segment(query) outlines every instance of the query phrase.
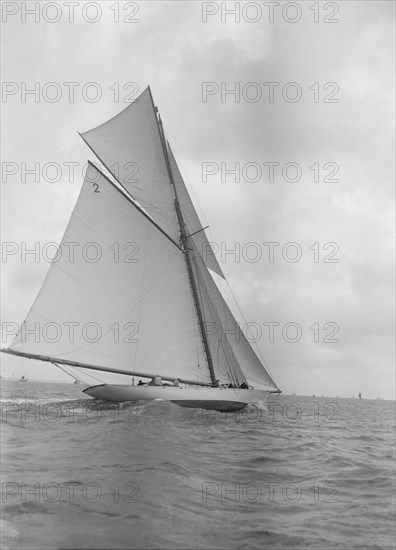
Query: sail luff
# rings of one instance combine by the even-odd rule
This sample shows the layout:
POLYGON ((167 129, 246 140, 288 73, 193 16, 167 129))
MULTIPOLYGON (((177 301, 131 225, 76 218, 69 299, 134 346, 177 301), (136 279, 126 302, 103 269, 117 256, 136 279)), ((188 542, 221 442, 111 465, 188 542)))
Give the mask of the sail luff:
MULTIPOLYGON (((55 356, 45 356, 26 353, 15 350, 3 348, 0 352, 12 355, 24 357, 29 359, 38 360, 55 364, 60 364, 75 367, 112 373, 117 374, 128 375, 148 378, 152 378, 157 375, 153 373, 139 372, 132 370, 128 371, 96 365, 92 365, 75 361, 60 359, 55 356)), ((181 378, 177 379, 182 383, 203 386, 210 386, 210 383, 199 382, 181 378)), ((161 375, 161 379, 168 381, 174 381, 176 377, 172 376, 161 375)))

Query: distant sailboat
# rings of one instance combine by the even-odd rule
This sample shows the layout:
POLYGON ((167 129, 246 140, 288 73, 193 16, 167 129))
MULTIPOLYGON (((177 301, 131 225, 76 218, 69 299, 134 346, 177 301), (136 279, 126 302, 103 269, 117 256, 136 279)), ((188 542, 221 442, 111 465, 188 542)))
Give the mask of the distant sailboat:
POLYGON ((360 391, 358 395, 359 399, 362 399, 362 396, 360 391))
POLYGON ((64 253, 52 264, 38 296, 25 321, 24 329, 3 352, 62 365, 129 376, 128 384, 102 384, 86 388, 83 392, 95 398, 119 402, 160 398, 187 407, 200 407, 218 410, 238 410, 253 401, 267 399, 269 393, 281 393, 274 380, 251 347, 226 303, 209 270, 225 278, 211 248, 190 197, 163 128, 162 122, 149 88, 114 118, 80 135, 113 177, 109 177, 89 162, 80 194, 59 249, 64 252, 64 243, 97 243, 101 253, 100 261, 92 262, 78 255, 72 263, 64 253), (43 321, 64 326, 71 318, 83 326, 93 322, 101 329, 101 337, 94 342, 76 331, 74 340, 65 333, 57 342, 35 341, 33 327, 43 321), (130 385, 132 375, 152 380, 149 384, 130 385))
POLYGON ((28 380, 23 374, 22 376, 19 380, 19 382, 27 382, 28 380))

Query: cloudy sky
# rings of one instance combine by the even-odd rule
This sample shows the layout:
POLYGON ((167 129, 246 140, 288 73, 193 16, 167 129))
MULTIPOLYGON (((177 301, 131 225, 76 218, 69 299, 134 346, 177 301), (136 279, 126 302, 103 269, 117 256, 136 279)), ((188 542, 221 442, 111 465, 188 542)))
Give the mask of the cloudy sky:
MULTIPOLYGON (((60 241, 82 184, 82 167, 92 154, 77 134, 108 120, 149 84, 200 216, 218 250, 218 259, 247 322, 262 328, 258 346, 280 388, 286 393, 348 397, 361 391, 364 397, 394 399, 394 291, 393 274, 394 146, 393 75, 394 7, 393 2, 347 1, 316 4, 309 2, 273 4, 273 13, 261 2, 231 2, 238 15, 223 13, 222 3, 179 0, 171 2, 119 2, 118 14, 112 2, 79 2, 72 15, 66 2, 40 3, 36 15, 28 15, 35 3, 3 2, 3 39, 2 239, 12 254, 3 254, 2 322, 22 323, 50 265, 44 255, 23 257, 23 247, 60 241), (273 343, 268 335, 268 323, 276 323, 273 343), (78 163, 71 182, 68 167, 72 161, 78 163), (37 164, 39 176, 23 172, 37 164), (273 262, 266 243, 275 243, 273 262), (297 325, 302 336, 297 343, 293 339, 297 325), (269 177, 269 163, 274 163, 274 178, 269 177), (299 261, 290 261, 298 251, 299 261), (235 248, 237 255, 224 253, 235 248), (35 87, 37 94, 25 94, 35 87), (237 168, 237 177, 228 171, 237 168)), ((65 379, 53 366, 2 355, 2 376, 65 379)))

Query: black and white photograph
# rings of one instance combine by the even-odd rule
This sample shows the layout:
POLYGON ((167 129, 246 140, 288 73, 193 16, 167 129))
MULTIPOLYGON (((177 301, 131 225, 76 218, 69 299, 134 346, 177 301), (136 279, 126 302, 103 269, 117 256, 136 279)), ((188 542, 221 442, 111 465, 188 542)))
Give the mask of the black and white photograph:
POLYGON ((283 1, 125 0, 1 0, 1 14, 1 547, 5 550, 110 549, 230 550, 392 550, 396 548, 395 387, 395 6, 394 0, 283 1))

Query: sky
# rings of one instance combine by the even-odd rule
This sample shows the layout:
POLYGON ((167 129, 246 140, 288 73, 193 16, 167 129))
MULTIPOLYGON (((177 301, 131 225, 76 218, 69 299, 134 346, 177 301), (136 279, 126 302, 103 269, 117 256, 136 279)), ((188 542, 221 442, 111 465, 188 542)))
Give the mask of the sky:
MULTIPOLYGON (((272 3, 270 7, 262 2, 179 2, 118 2, 81 2, 75 5, 73 18, 68 2, 37 3, 36 13, 30 14, 35 2, 2 2, 2 289, 2 348, 11 342, 6 333, 10 323, 22 324, 50 266, 44 245, 61 239, 81 187, 83 167, 93 156, 78 134, 110 119, 150 84, 170 141, 203 224, 209 226, 209 234, 224 274, 248 324, 257 328, 257 345, 277 383, 284 393, 349 397, 359 393, 368 398, 395 399, 394 328, 394 3, 386 1, 300 2, 272 3), (23 253, 39 242, 39 258, 23 253), (69 178, 72 162, 76 163, 74 178, 69 178), (37 166, 37 176, 25 171, 37 166)), ((3 376, 66 380, 52 365, 1 355, 3 376)))

